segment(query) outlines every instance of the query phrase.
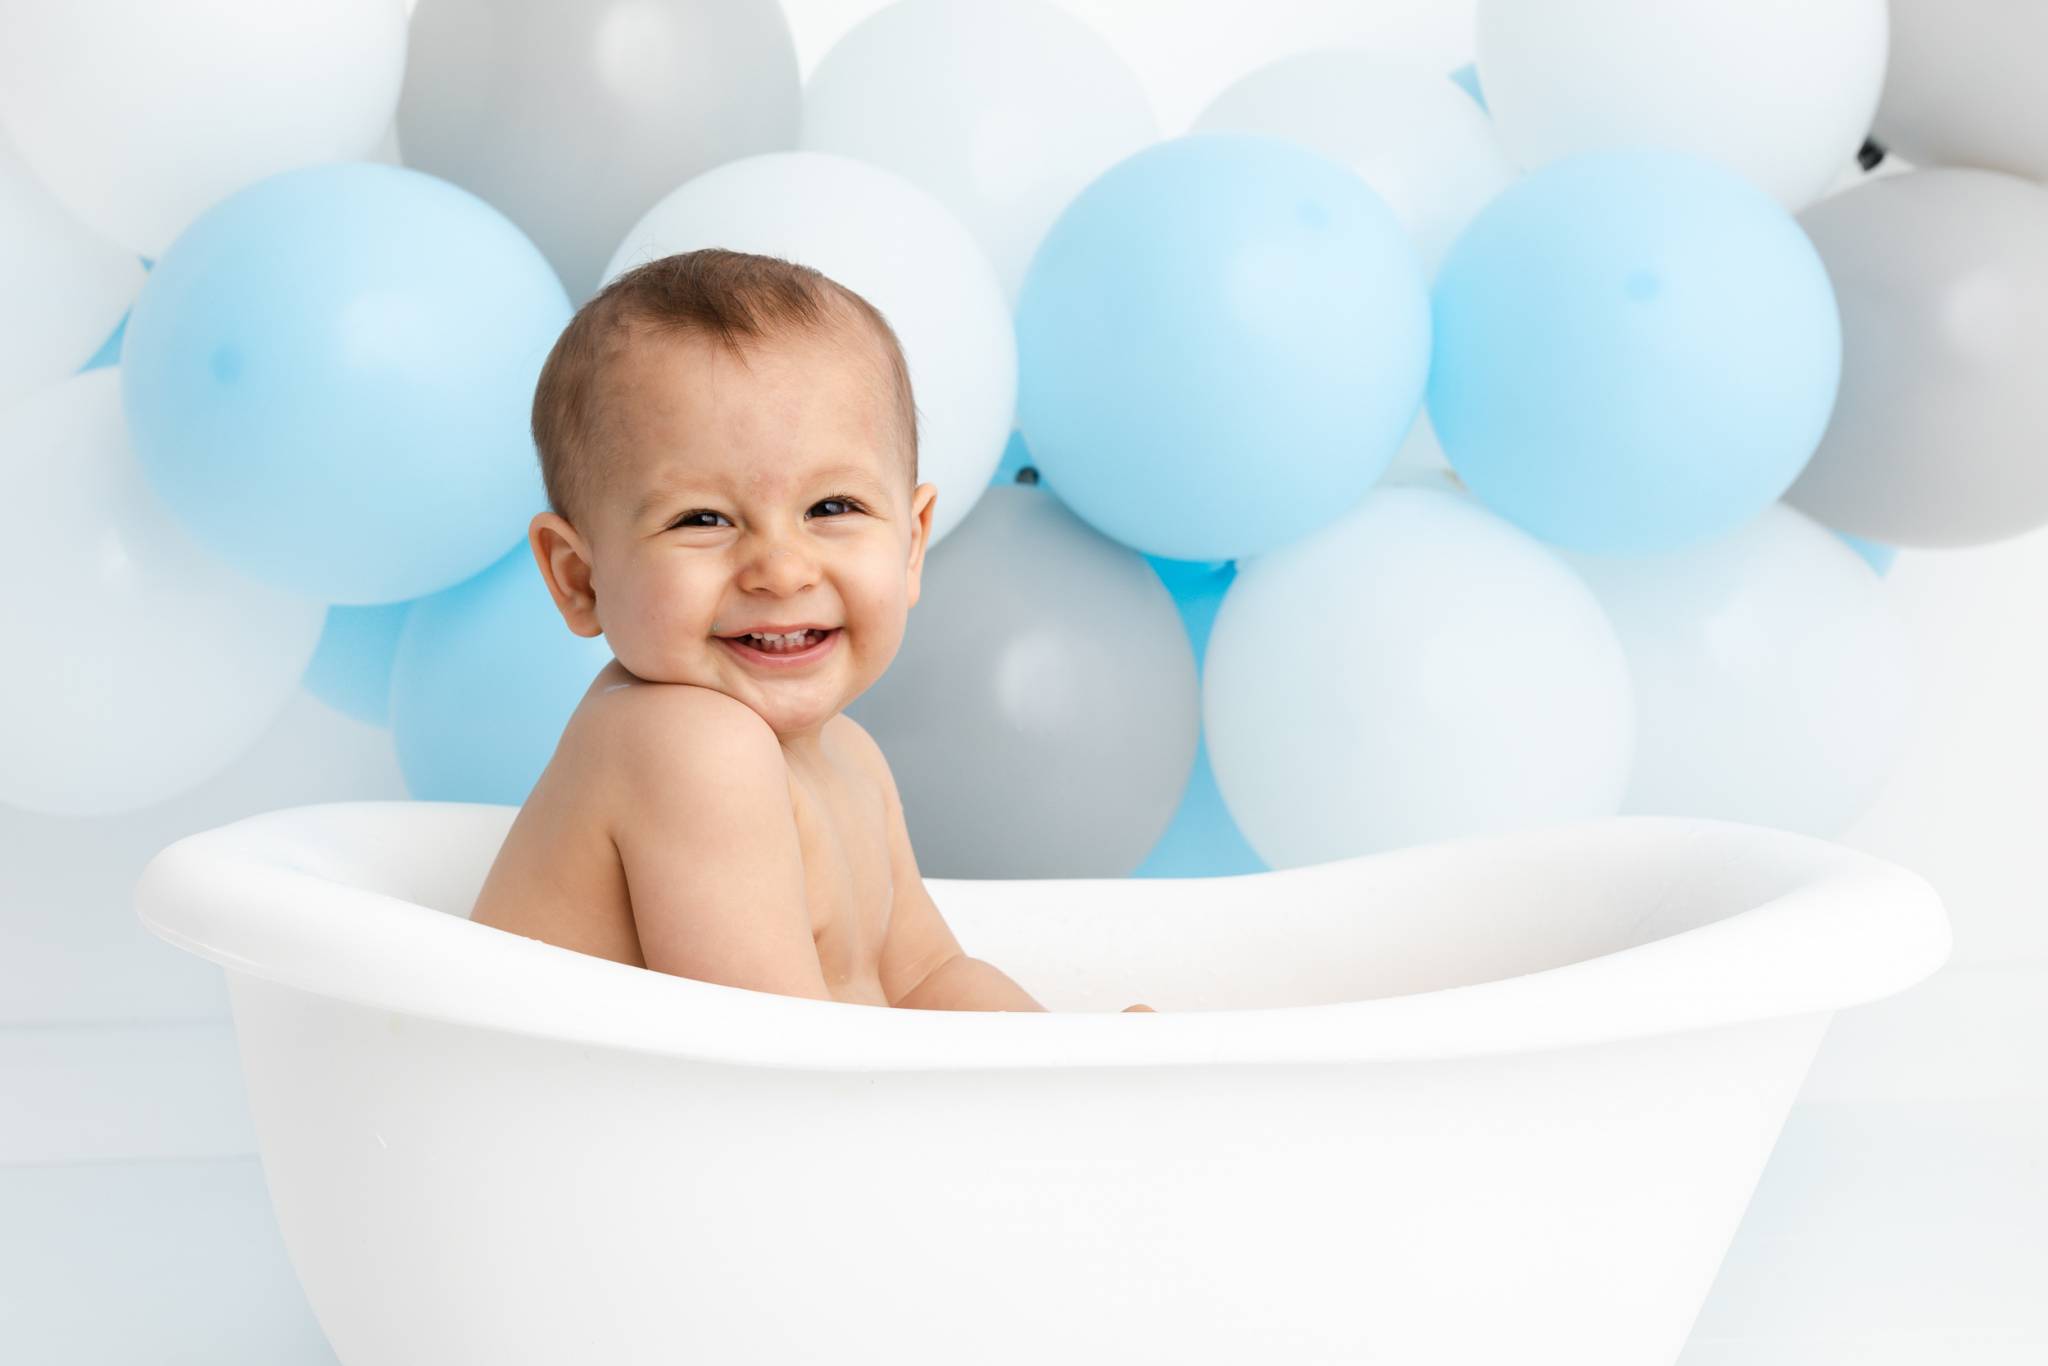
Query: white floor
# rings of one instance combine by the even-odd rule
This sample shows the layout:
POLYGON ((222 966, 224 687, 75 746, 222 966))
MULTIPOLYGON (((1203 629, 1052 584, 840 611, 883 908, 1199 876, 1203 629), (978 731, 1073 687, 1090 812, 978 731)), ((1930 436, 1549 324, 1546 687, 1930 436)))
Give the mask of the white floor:
MULTIPOLYGON (((2048 1067, 2048 970, 1953 967, 1906 995, 1839 1015, 1678 1366, 2039 1366, 2048 1351, 2048 1067)), ((335 1361, 300 1290, 269 1212, 227 1023, 0 1030, 0 1091, 13 1111, 0 1126, 0 1361, 67 1366, 327 1366, 335 1361)))
POLYGON ((275 1227, 255 1157, 73 1163, 0 1168, 0 1359, 43 1366, 334 1366, 335 1360, 301 1292, 275 1227))

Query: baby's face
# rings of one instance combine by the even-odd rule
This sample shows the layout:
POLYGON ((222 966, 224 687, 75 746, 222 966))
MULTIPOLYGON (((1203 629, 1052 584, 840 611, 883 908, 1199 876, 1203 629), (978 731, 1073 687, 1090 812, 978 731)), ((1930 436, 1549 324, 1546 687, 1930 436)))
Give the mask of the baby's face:
POLYGON ((798 337, 752 347, 745 362, 705 339, 642 336, 609 368, 603 392, 610 439, 621 460, 595 518, 591 570, 597 617, 615 657, 638 678, 710 687, 744 701, 781 734, 812 734, 881 675, 898 651, 919 586, 935 486, 909 487, 909 451, 897 422, 882 359, 866 338, 798 337), (808 624, 837 628, 820 661, 795 667, 763 665, 721 638, 753 629, 808 624))

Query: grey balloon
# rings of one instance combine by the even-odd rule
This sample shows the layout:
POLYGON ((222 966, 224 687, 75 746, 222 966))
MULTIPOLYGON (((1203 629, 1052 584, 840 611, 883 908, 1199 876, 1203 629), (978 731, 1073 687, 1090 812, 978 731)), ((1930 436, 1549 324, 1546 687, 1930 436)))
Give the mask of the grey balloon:
POLYGON ((2048 181, 2048 84, 2042 81, 2041 66, 2048 53, 2048 7, 2039 0, 1890 0, 1890 37, 1887 75, 1872 131, 1880 143, 1918 165, 1976 166, 2048 181))
POLYGON ((509 216, 543 251, 578 305, 597 290, 606 263, 639 218, 676 186, 726 161, 797 146, 801 124, 801 81, 792 35, 776 0, 420 0, 413 16, 397 128, 406 164, 465 187, 509 216))
POLYGON ((846 710, 871 733, 889 759, 922 875, 960 878, 1121 877, 1139 867, 1171 822, 1194 766, 1201 722, 1195 655, 1171 593, 1140 553, 1100 535, 1040 486, 991 486, 955 531, 929 550, 902 646, 884 674, 846 710))
POLYGON ((1914 547, 1955 547, 2004 539, 2048 522, 2048 325, 2048 187, 1999 172, 1966 168, 1925 168, 1866 182, 1811 205, 1798 215, 1831 275, 1842 317, 1843 373, 1835 411, 1814 456, 1783 499, 1831 528, 1886 543, 1914 547))

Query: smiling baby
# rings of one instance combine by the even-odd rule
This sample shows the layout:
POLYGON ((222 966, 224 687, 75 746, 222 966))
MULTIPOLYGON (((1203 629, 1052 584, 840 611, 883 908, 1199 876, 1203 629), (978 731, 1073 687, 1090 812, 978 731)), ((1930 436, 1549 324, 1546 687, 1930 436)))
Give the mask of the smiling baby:
POLYGON ((530 522, 529 544, 564 622, 579 636, 603 635, 614 657, 591 683, 509 831, 471 912, 472 921, 636 966, 745 989, 847 1003, 943 1010, 1042 1011, 1043 1007, 996 966, 964 954, 920 879, 892 774, 877 743, 842 709, 882 675, 898 650, 918 589, 937 488, 917 482, 916 409, 896 334, 868 302, 815 270, 775 258, 712 248, 663 258, 620 275, 578 311, 551 350, 536 387, 532 425, 550 506, 530 522))

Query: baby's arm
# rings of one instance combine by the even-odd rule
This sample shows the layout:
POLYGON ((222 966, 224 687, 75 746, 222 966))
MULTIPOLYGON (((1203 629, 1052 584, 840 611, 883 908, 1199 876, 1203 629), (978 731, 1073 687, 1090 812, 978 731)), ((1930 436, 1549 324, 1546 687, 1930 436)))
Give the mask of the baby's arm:
POLYGON ((961 953, 951 956, 922 978, 916 987, 891 1004, 904 1008, 941 1010, 1042 1011, 1046 1008, 993 964, 961 953))
POLYGON ((612 837, 621 859, 645 965, 650 969, 732 987, 810 999, 834 1000, 820 966, 804 887, 802 857, 786 770, 774 732, 745 704, 701 688, 639 689, 609 737, 621 799, 612 837))
MULTIPOLYGON (((886 997, 894 1007, 941 1010, 1044 1011, 1044 1007, 996 966, 965 954, 929 896, 916 864, 897 788, 884 756, 863 729, 858 731, 884 796, 894 899, 878 972, 886 997)), ((1134 1006, 1127 1009, 1149 1011, 1149 1006, 1134 1006)))
POLYGON ((1046 1009, 997 967, 966 955, 930 897, 919 872, 909 838, 898 791, 884 754, 857 722, 852 728, 868 769, 884 796, 887 848, 893 891, 888 927, 878 961, 877 974, 885 996, 892 1007, 943 1010, 1040 1011, 1046 1009))
MULTIPOLYGON (((1018 1011, 1044 1011, 1044 1007, 994 965, 960 952, 956 949, 902 997, 890 1000, 893 1006, 926 1009, 1018 1011)), ((1126 1007, 1125 1012, 1154 1012, 1152 1007, 1143 1004, 1126 1007)), ((913 923, 923 923, 922 913, 913 917, 913 923)), ((936 922, 937 910, 932 906, 929 914, 936 922)), ((926 906, 931 906, 927 893, 921 898, 926 906)), ((898 931, 892 924, 891 943, 898 931)), ((940 931, 944 932, 943 922, 938 922, 940 931)))
POLYGON ((944 1010, 1044 1011, 1044 1007, 997 967, 965 954, 933 902, 916 866, 894 781, 877 749, 875 754, 886 805, 893 898, 888 929, 879 959, 878 978, 892 1007, 944 1010))
MULTIPOLYGON (((887 760, 872 737, 850 716, 844 717, 857 741, 857 749, 884 798, 886 835, 893 893, 889 924, 876 971, 885 996, 892 1007, 948 1010, 1045 1011, 1045 1007, 993 964, 965 955, 925 888, 909 839, 899 793, 887 760)), ((1125 1010, 1152 1012, 1150 1006, 1134 1005, 1125 1010)))

